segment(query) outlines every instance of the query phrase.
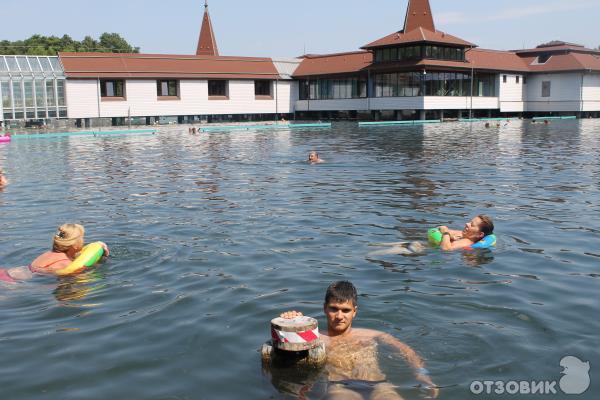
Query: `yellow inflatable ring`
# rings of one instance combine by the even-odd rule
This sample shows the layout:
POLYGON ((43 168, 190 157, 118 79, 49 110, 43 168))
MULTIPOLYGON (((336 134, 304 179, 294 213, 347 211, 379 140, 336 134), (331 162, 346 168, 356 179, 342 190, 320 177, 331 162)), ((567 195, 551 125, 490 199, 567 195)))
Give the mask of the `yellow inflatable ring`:
POLYGON ((78 273, 94 265, 101 259, 104 254, 104 248, 100 242, 95 242, 84 246, 78 257, 69 264, 66 268, 56 271, 56 275, 63 276, 70 275, 78 273))

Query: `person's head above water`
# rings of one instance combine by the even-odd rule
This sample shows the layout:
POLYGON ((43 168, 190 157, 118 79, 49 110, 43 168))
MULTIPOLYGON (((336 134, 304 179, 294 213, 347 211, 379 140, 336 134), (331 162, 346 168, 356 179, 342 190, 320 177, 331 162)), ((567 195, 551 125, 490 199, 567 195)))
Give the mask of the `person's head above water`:
POLYGON ((354 318, 357 312, 357 291, 354 285, 348 281, 339 281, 333 283, 327 288, 324 305, 324 312, 327 319, 328 331, 329 336, 338 336, 349 332, 354 318))
POLYGON ((329 285, 326 291, 324 302, 324 306, 331 302, 343 303, 347 302, 351 302, 354 307, 358 306, 357 291, 355 286, 351 282, 347 281, 338 281, 329 285))
POLYGON ((494 229, 494 225, 492 220, 489 216, 483 215, 478 215, 465 224, 465 228, 463 230, 463 236, 472 240, 476 242, 493 233, 494 229))
POLYGON ((313 163, 318 163, 323 161, 320 159, 319 154, 315 151, 311 151, 309 154, 308 158, 308 162, 313 163))
POLYGON ((53 245, 52 250, 55 252, 66 253, 70 251, 74 251, 77 252, 83 248, 85 231, 83 226, 76 224, 62 224, 57 230, 57 231, 53 237, 53 245))

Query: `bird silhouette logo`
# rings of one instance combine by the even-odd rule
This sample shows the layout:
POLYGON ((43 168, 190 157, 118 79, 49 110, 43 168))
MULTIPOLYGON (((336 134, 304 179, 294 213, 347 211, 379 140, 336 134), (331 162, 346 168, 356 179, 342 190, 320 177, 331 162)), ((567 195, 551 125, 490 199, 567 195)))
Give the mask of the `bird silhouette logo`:
POLYGON ((583 362, 579 358, 572 356, 565 356, 560 360, 560 365, 563 369, 560 373, 564 375, 560 380, 559 384, 560 388, 565 394, 576 395, 584 393, 590 387, 590 379, 589 375, 590 367, 589 361, 583 362))

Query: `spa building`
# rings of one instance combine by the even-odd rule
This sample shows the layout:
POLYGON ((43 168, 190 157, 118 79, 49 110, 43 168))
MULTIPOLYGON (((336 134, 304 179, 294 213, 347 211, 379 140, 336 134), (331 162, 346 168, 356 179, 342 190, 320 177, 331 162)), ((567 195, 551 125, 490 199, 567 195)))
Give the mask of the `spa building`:
POLYGON ((357 51, 332 54, 308 54, 292 59, 226 56, 220 55, 206 1, 196 55, 95 53, 60 53, 57 57, 37 56, 0 56, 0 120, 5 124, 58 120, 75 126, 120 125, 132 120, 136 123, 215 121, 249 121, 254 120, 331 118, 390 119, 435 119, 497 116, 574 115, 581 117, 600 117, 600 52, 567 42, 553 42, 530 49, 507 51, 481 49, 475 44, 447 33, 437 30, 428 0, 409 0, 404 25, 387 36, 368 42, 357 51))

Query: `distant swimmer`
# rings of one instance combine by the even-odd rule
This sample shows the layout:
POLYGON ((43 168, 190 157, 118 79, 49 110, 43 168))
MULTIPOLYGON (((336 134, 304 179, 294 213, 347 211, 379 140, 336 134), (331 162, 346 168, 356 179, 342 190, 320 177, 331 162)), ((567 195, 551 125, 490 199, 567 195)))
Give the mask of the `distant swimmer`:
POLYGON ((4 171, 0 169, 0 188, 2 188, 8 184, 8 180, 6 178, 4 174, 4 171))
POLYGON ((312 151, 311 153, 310 151, 308 158, 308 162, 312 164, 323 163, 324 161, 324 160, 320 158, 318 153, 314 151, 312 151))
POLYGON ((478 215, 465 224, 465 228, 461 231, 457 230, 452 230, 445 226, 440 226, 439 230, 442 234, 442 240, 440 244, 440 249, 447 251, 459 250, 467 248, 482 240, 486 236, 493 234, 494 230, 494 225, 492 220, 489 216, 483 215, 478 215))
MULTIPOLYGON (((84 227, 78 224, 64 224, 59 227, 56 233, 53 237, 53 245, 52 250, 44 253, 36 258, 29 266, 6 269, 0 269, 0 281, 7 283, 14 283, 32 278, 34 274, 57 275, 57 272, 69 266, 74 259, 79 255, 84 246, 84 236, 85 232, 84 227)), ((99 242, 104 249, 104 256, 109 256, 109 250, 105 243, 99 242)))
MULTIPOLYGON (((416 378, 426 386, 432 399, 438 396, 439 390, 433 383, 422 359, 414 350, 391 335, 380 331, 368 329, 352 328, 352 322, 356 315, 358 306, 357 291, 353 284, 347 281, 339 281, 331 284, 327 289, 324 304, 324 311, 327 321, 327 333, 321 333, 321 338, 325 343, 327 350, 327 362, 325 367, 328 380, 327 399, 403 399, 395 390, 394 385, 387 381, 386 375, 382 372, 378 359, 378 345, 388 346, 399 352, 409 365, 413 368, 416 378)), ((280 317, 292 319, 303 314, 296 311, 283 312, 280 317)))

